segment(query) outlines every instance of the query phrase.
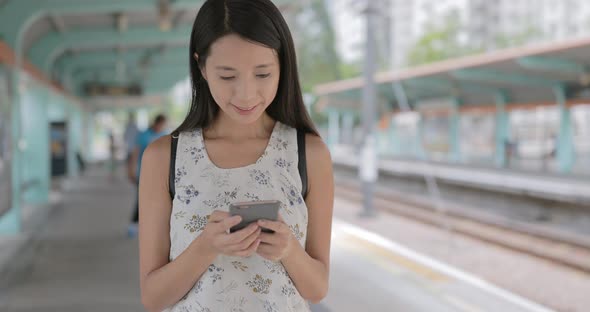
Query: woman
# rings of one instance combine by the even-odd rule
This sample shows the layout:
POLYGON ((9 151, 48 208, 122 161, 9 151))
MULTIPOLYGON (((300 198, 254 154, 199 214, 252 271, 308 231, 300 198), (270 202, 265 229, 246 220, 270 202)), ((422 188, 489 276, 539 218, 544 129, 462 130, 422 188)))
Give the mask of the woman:
POLYGON ((178 137, 175 162, 173 201, 169 193, 169 171, 171 136, 160 138, 148 147, 143 157, 140 179, 139 201, 140 282, 143 305, 152 311, 309 311, 308 301, 318 302, 326 295, 328 288, 331 223, 333 206, 333 188, 332 165, 328 150, 314 128, 303 104, 298 78, 293 41, 285 21, 276 7, 268 0, 208 0, 203 4, 194 22, 190 45, 190 64, 193 93, 191 106, 187 117, 175 133, 178 137), (272 199, 281 201, 278 221, 262 220, 231 234, 227 230, 240 222, 240 216, 229 216, 229 205, 234 202, 272 199), (301 177, 298 170, 297 130, 305 132, 305 141, 308 183, 307 195, 303 198, 301 177), (261 232, 262 228, 275 231, 271 233, 261 232))

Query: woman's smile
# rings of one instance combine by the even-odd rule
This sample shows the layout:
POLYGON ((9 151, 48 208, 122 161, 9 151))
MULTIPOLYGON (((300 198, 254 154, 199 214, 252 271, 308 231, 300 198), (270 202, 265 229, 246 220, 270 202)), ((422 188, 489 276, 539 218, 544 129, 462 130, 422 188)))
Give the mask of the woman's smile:
POLYGON ((243 115, 246 115, 252 113, 258 105, 253 106, 248 108, 243 108, 232 104, 232 105, 237 111, 239 113, 243 115))

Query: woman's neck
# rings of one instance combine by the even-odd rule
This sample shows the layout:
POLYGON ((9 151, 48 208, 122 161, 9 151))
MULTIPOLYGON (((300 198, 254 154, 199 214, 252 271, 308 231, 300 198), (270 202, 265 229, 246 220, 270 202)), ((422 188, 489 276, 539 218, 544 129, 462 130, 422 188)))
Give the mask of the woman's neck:
POLYGON ((255 122, 251 124, 239 124, 232 120, 221 111, 211 126, 205 129, 204 133, 207 138, 214 139, 221 139, 221 138, 239 141, 246 139, 259 138, 267 138, 271 135, 275 122, 269 115, 265 113, 255 122))

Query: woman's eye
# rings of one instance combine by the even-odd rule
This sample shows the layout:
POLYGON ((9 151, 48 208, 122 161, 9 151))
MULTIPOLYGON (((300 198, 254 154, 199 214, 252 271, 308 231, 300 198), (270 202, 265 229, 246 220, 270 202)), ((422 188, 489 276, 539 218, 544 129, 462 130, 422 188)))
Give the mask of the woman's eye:
POLYGON ((256 76, 259 78, 266 78, 270 76, 270 72, 269 74, 262 74, 256 76))
POLYGON ((221 76, 220 78, 223 80, 231 80, 235 78, 234 76, 230 76, 226 77, 221 76))

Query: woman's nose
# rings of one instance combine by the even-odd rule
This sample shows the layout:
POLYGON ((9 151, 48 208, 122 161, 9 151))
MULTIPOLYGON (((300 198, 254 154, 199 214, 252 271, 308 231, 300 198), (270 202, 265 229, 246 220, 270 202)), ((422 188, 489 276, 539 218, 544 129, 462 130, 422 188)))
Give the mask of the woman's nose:
POLYGON ((235 96, 237 102, 236 104, 240 104, 247 105, 252 103, 256 98, 257 91, 255 83, 247 79, 245 79, 238 84, 235 96))

